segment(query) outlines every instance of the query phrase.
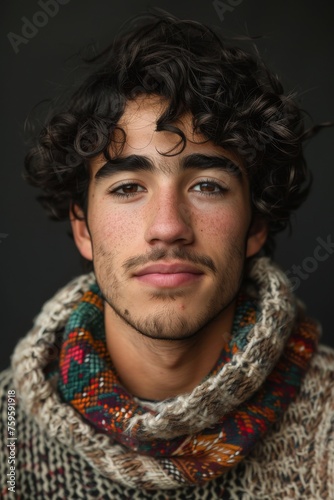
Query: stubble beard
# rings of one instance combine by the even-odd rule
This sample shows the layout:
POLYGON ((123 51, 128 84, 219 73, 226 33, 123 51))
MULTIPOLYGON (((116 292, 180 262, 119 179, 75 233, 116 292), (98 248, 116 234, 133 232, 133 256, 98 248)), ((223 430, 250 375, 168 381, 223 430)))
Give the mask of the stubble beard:
POLYGON ((226 266, 223 272, 218 270, 217 275, 221 275, 215 290, 210 299, 203 309, 191 317, 175 312, 177 298, 187 297, 187 290, 181 289, 175 291, 163 289, 150 294, 149 301, 156 304, 156 310, 146 317, 136 317, 131 311, 131 306, 121 290, 122 284, 113 269, 113 255, 107 255, 102 249, 98 254, 103 255, 102 266, 97 264, 95 273, 99 287, 104 299, 118 317, 136 332, 150 339, 159 340, 175 341, 189 339, 197 335, 228 307, 237 295, 241 285, 245 258, 239 248, 233 248, 226 262, 234 262, 233 266, 226 266))

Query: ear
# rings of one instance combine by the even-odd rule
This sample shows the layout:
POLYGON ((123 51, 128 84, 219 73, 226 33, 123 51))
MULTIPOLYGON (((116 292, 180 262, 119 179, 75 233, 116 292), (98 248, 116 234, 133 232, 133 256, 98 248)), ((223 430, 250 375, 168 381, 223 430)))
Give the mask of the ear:
POLYGON ((77 204, 70 207, 70 219, 74 240, 77 247, 82 256, 88 260, 93 261, 93 255, 91 239, 90 233, 82 209, 79 208, 77 204), (81 218, 79 219, 74 216, 74 211, 81 218))
POLYGON ((259 252, 265 243, 267 238, 268 232, 268 225, 267 221, 262 218, 258 216, 254 216, 251 225, 248 232, 248 235, 246 251, 246 257, 250 257, 254 255, 259 252))

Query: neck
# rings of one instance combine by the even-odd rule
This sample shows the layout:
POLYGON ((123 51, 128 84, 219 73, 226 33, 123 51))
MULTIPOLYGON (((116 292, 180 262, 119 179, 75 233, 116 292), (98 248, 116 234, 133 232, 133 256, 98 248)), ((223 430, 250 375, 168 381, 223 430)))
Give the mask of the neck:
POLYGON ((141 399, 152 400, 161 400, 170 398, 192 391, 210 372, 216 363, 223 347, 230 339, 235 308, 235 301, 218 316, 207 325, 190 338, 181 340, 169 340, 151 339, 139 333, 124 322, 106 302, 105 305, 105 324, 107 345, 113 364, 124 387, 135 396, 141 399))

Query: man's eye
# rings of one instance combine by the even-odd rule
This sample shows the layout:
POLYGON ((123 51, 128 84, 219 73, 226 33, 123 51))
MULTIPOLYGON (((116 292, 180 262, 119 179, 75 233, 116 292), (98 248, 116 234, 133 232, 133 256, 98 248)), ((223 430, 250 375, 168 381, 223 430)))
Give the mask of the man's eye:
POLYGON ((143 187, 138 184, 134 183, 127 183, 122 185, 111 191, 111 194, 122 197, 129 197, 129 196, 137 194, 137 193, 145 191, 143 187))
POLYGON ((211 195, 217 195, 222 194, 227 191, 227 189, 219 184, 215 182, 209 181, 198 182, 195 186, 193 186, 192 190, 195 191, 205 194, 211 195))

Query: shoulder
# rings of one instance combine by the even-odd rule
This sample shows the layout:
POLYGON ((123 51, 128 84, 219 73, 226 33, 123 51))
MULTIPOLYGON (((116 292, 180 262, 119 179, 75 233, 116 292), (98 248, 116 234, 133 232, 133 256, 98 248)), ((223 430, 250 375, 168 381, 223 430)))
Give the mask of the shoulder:
POLYGON ((334 349, 331 347, 324 345, 320 344, 315 354, 312 359, 311 364, 311 368, 315 365, 321 367, 326 370, 329 370, 334 371, 334 349))
POLYGON ((300 444, 313 441, 314 446, 319 446, 318 453, 322 451, 327 454, 325 449, 331 440, 331 452, 334 457, 334 443, 333 439, 334 429, 334 421, 333 417, 334 407, 334 350, 326 346, 320 345, 317 351, 311 361, 310 367, 306 374, 302 383, 298 397, 289 407, 282 420, 278 428, 287 435, 294 434, 294 441, 297 447, 302 445, 300 444))
POLYGON ((334 413, 334 349, 320 345, 312 360, 310 367, 305 377, 301 386, 300 392, 295 402, 291 404, 282 421, 282 425, 286 432, 299 431, 295 437, 296 444, 298 445, 300 436, 301 444, 303 435, 307 441, 312 441, 316 452, 325 456, 329 457, 329 451, 334 457, 334 421, 333 417, 334 413))
POLYGON ((334 456, 334 350, 326 346, 320 346, 317 352, 312 359, 310 367, 301 386, 300 392, 296 401, 291 404, 283 420, 284 425, 298 428, 298 435, 308 435, 313 441, 316 453, 322 453, 329 458, 329 452, 333 458, 334 456))
POLYGON ((324 345, 320 345, 316 353, 313 357, 311 361, 310 367, 306 375, 302 384, 300 394, 297 400, 297 404, 312 404, 312 412, 316 412, 322 409, 324 405, 333 407, 334 403, 334 349, 324 345))
POLYGON ((310 367, 304 379, 297 399, 291 404, 281 420, 244 461, 243 465, 244 473, 242 481, 245 487, 252 488, 256 498, 334 498, 334 350, 321 344, 313 357, 310 367), (270 487, 272 496, 268 496, 270 487))

